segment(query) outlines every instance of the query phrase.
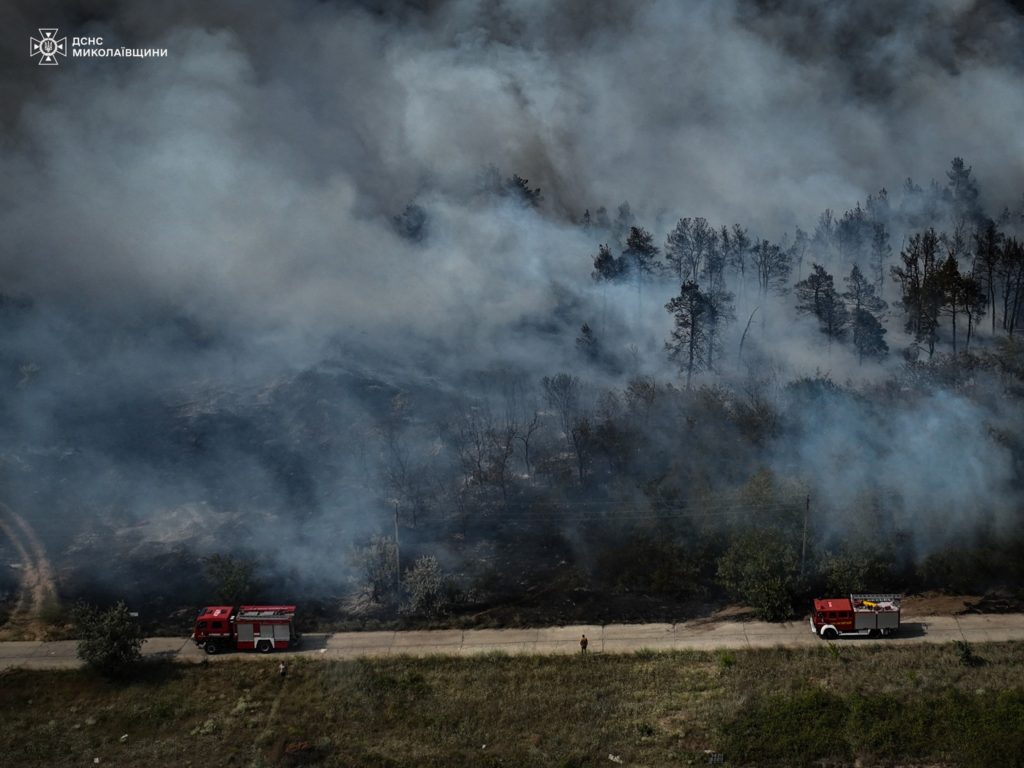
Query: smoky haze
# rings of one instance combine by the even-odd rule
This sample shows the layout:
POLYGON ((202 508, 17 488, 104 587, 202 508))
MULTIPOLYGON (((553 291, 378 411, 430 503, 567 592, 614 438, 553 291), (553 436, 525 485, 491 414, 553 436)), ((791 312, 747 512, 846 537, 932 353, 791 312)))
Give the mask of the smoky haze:
MULTIPOLYGON (((659 246, 679 216, 702 216, 717 226, 739 222, 755 237, 781 240, 799 226, 810 232, 823 208, 846 210, 880 189, 939 180, 954 155, 970 162, 987 211, 1020 205, 1024 162, 1024 22, 1009 3, 960 0, 885 2, 512 2, 14 2, 3 9, 0 288, 6 298, 5 480, 12 503, 49 531, 58 548, 78 546, 71 533, 136 530, 138 540, 189 541, 204 552, 227 548, 224 541, 279 548, 279 560, 318 573, 345 557, 345 547, 388 520, 387 451, 378 447, 398 395, 411 402, 402 437, 414 455, 439 456, 450 404, 494 392, 476 374, 506 368, 530 381, 579 366, 575 341, 581 322, 591 323, 617 352, 619 363, 585 373, 592 390, 623 385, 630 371, 679 382, 663 351, 670 320, 663 308, 676 286, 651 287, 639 303, 631 286, 596 287, 590 275, 600 236, 578 226, 584 211, 629 202, 636 222, 651 229, 659 246), (58 68, 40 68, 25 55, 24 39, 41 26, 60 26, 62 36, 102 36, 108 44, 168 49, 166 59, 64 59, 58 68), (490 171, 523 177, 544 196, 537 209, 494 191, 490 171), (422 226, 404 229, 394 221, 410 204, 423 214, 422 226)), ((801 422, 746 463, 800 476, 819 495, 853 500, 879 483, 892 496, 900 526, 924 529, 916 546, 926 552, 979 523, 1006 525, 1019 498, 1019 470, 1007 445, 990 439, 993 424, 1015 431, 1020 417, 999 406, 941 390, 897 417, 839 399, 812 426, 801 422), (937 421, 923 436, 911 429, 915 407, 937 421), (966 466, 949 458, 951 445, 974 458, 966 466)), ((821 374, 862 385, 894 372, 900 357, 862 367, 848 349, 823 345, 811 321, 793 316, 791 297, 763 301, 738 294, 735 322, 726 335, 725 381, 756 381, 764 396, 784 409, 786 381, 821 374), (745 364, 736 352, 744 325, 757 307, 745 364)), ((895 313, 887 321, 894 353, 907 343, 895 313)), ((701 470, 714 478, 734 475, 711 455, 701 470)), ((841 528, 839 502, 823 530, 841 528)))

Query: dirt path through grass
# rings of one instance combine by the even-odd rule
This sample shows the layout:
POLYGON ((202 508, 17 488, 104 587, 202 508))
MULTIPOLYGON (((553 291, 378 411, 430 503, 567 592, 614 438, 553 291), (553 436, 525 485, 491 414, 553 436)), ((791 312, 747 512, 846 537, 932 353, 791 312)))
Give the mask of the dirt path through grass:
POLYGON ((10 540, 19 557, 20 584, 17 602, 6 625, 0 629, 0 639, 40 639, 45 636, 45 624, 41 616, 46 606, 57 598, 55 572, 43 544, 26 520, 4 504, 0 503, 0 533, 10 540))

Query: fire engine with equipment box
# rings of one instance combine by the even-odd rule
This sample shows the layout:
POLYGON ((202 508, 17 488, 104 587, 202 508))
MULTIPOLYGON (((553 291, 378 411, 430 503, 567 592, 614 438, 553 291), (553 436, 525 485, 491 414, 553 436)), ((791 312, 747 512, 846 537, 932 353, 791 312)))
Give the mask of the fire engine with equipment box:
POLYGON ((295 606, 278 606, 252 605, 235 608, 231 606, 209 606, 202 609, 197 617, 191 639, 210 655, 230 650, 255 650, 266 653, 276 650, 292 649, 300 643, 301 636, 295 627, 295 606))
POLYGON ((831 640, 843 635, 867 636, 871 637, 888 636, 893 634, 900 628, 900 602, 903 595, 891 594, 852 594, 848 597, 839 598, 815 599, 810 621, 811 631, 823 638, 831 640))

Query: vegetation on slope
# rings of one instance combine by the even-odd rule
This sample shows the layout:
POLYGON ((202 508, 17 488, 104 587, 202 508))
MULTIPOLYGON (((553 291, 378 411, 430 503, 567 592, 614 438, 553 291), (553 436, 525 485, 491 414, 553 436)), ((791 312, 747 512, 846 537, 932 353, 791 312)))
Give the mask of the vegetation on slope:
POLYGON ((121 766, 198 765, 214 759, 221 765, 428 766, 541 766, 670 765, 706 763, 709 751, 724 755, 728 765, 924 765, 963 766, 1020 765, 1024 749, 1024 657, 1015 643, 974 647, 969 665, 953 646, 875 647, 831 646, 810 650, 768 650, 710 653, 685 652, 553 657, 396 658, 334 662, 295 662, 281 679, 274 659, 192 666, 152 665, 137 681, 121 685, 84 671, 5 671, 0 688, 0 738, 10 764, 58 766, 101 762, 121 766))

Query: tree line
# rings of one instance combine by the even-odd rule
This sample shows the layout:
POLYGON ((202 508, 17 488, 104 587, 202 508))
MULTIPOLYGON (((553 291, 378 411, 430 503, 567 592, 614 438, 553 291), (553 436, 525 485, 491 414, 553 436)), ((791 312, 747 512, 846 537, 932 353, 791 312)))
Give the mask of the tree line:
MULTIPOLYGON (((603 209, 583 217, 584 229, 609 235, 593 257, 592 278, 600 284, 629 283, 635 285, 639 313, 646 285, 677 284, 680 290, 664 305, 673 321, 664 349, 690 388, 695 374, 717 370, 725 327, 736 321, 737 293, 755 303, 740 344, 754 316, 773 297, 794 293, 796 313, 813 317, 829 345, 848 341, 860 361, 885 358, 889 353, 885 325, 890 305, 883 299, 887 279, 900 290, 894 303, 913 342, 905 354, 915 357, 924 350, 931 359, 941 338, 947 338, 953 352, 969 348, 985 315, 989 316, 991 333, 1015 334, 1024 313, 1024 244, 1006 230, 1017 223, 1007 209, 996 219, 988 218, 979 207, 977 184, 961 158, 953 159, 945 188, 933 183, 927 193, 908 178, 900 206, 894 210, 885 188, 837 218, 830 209, 820 216, 812 236, 798 228, 780 244, 753 237, 741 225, 715 227, 703 218, 680 218, 659 247, 653 234, 634 222, 629 205, 621 205, 613 222, 603 209), (890 231, 908 231, 895 264, 889 264, 892 252, 890 231), (838 265, 844 272, 840 286, 828 265, 838 265), (810 272, 803 278, 803 264, 810 258, 810 272), (949 231, 938 232, 934 226, 949 225, 949 231)), ((589 322, 581 328, 580 345, 592 359, 598 356, 601 347, 589 322)))

